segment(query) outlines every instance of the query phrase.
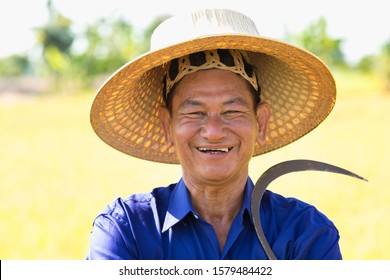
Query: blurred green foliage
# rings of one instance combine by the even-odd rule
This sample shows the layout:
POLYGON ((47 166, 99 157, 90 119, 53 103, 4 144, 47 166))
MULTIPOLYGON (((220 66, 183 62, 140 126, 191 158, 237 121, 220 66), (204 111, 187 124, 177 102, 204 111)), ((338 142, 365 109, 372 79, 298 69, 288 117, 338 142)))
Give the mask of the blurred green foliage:
MULTIPOLYGON (((61 79, 61 84, 67 80, 73 85, 77 84, 86 87, 90 86, 95 77, 110 74, 136 56, 149 50, 151 34, 157 25, 168 17, 163 15, 157 18, 144 30, 136 30, 130 22, 120 17, 114 17, 107 19, 99 19, 75 32, 74 23, 62 15, 54 6, 51 0, 47 0, 47 7, 49 14, 48 23, 36 29, 36 36, 37 48, 39 54, 32 58, 30 54, 12 56, 0 59, 0 76, 7 77, 26 75, 33 75, 61 79)), ((308 26, 298 34, 287 34, 285 40, 310 51, 319 57, 333 70, 337 69, 356 70, 366 73, 374 73, 381 77, 388 90, 390 86, 390 39, 382 48, 380 53, 364 57, 355 65, 350 65, 345 59, 342 49, 342 39, 333 38, 329 35, 325 18, 320 18, 308 26)))
POLYGON ((7 77, 30 75, 47 77, 64 80, 71 80, 80 82, 87 87, 94 77, 111 73, 136 56, 149 50, 150 37, 155 27, 168 16, 157 17, 146 29, 141 31, 137 30, 126 20, 120 17, 115 17, 108 19, 101 18, 86 26, 81 31, 75 32, 74 23, 59 12, 49 0, 47 4, 49 19, 45 25, 35 29, 36 41, 36 48, 30 53, 22 55, 15 55, 0 59, 0 76, 7 77))
POLYGON ((1 59, 0 60, 0 76, 17 76, 30 74, 31 68, 33 66, 31 66, 29 58, 25 55, 11 55, 11 56, 1 59))
POLYGON ((379 72, 383 75, 386 82, 386 86, 389 91, 390 89, 390 38, 384 46, 383 45, 379 58, 380 56, 379 62, 380 60, 379 67, 379 72))
POLYGON ((347 64, 345 60, 344 55, 341 49, 342 41, 341 39, 337 39, 331 38, 328 32, 327 27, 327 23, 325 18, 321 17, 319 20, 311 24, 304 30, 300 33, 296 35, 288 35, 287 40, 308 50, 316 55, 326 62, 329 66, 333 67, 337 67, 344 66, 347 64))

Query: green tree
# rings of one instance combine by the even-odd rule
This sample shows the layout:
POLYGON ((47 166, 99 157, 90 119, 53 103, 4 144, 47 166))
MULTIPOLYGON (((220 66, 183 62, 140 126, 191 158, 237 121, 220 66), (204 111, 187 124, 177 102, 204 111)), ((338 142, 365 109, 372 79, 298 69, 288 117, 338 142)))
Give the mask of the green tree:
POLYGON ((362 72, 366 72, 366 73, 374 71, 376 67, 376 63, 378 59, 377 60, 377 55, 367 55, 360 59, 360 60, 354 68, 362 72))
POLYGON ((8 57, 2 58, 0 60, 0 76, 6 77, 17 76, 25 75, 29 74, 33 71, 32 70, 29 58, 25 55, 20 55, 16 54, 8 57))
POLYGON ((74 35, 71 29, 71 21, 58 12, 53 5, 51 0, 48 0, 47 4, 49 15, 49 22, 44 26, 36 29, 36 35, 38 43, 41 47, 44 60, 49 68, 49 71, 54 71, 58 75, 69 69, 69 62, 68 58, 72 44, 74 40, 74 35))
POLYGON ((380 53, 378 57, 378 68, 380 75, 384 78, 387 91, 388 90, 390 90, 390 38, 383 46, 380 53))
POLYGON ((86 46, 84 50, 74 50, 73 59, 78 72, 83 72, 87 76, 91 76, 113 72, 119 67, 136 55, 133 36, 133 26, 122 18, 115 18, 113 19, 99 19, 94 23, 87 26, 84 33, 81 38, 86 46))
POLYGON ((131 23, 120 17, 115 17, 108 19, 99 19, 95 22, 87 26, 78 40, 83 41, 84 49, 73 50, 73 57, 72 61, 76 71, 88 79, 98 75, 111 73, 123 65, 136 56, 149 50, 150 43, 150 39, 152 32, 159 23, 167 17, 163 16, 156 19, 144 30, 135 30, 131 23))
POLYGON ((287 38, 289 41, 310 51, 325 61, 328 65, 333 66, 346 66, 345 59, 343 53, 341 49, 342 39, 337 39, 331 38, 328 32, 327 27, 327 23, 325 18, 321 17, 318 21, 314 22, 301 32, 296 35, 289 34, 287 38))

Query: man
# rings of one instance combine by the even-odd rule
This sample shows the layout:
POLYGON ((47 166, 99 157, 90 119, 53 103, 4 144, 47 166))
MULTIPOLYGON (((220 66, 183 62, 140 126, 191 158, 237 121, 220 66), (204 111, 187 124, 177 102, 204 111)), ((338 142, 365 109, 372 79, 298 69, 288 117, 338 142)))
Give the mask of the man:
MULTIPOLYGON (((206 10, 197 12, 188 17, 174 17, 161 24, 153 34, 151 51, 122 67, 100 90, 94 101, 91 111, 91 122, 96 132, 106 143, 127 154, 149 160, 168 163, 180 163, 183 175, 179 182, 165 187, 153 189, 150 193, 134 194, 125 199, 119 198, 106 207, 94 222, 88 259, 267 259, 266 254, 257 237, 251 217, 250 202, 254 185, 248 174, 248 165, 252 157, 271 151, 294 141, 315 128, 329 113, 334 105, 335 89, 333 78, 324 64, 311 54, 287 44, 260 37, 252 21, 242 14, 227 10, 206 10)), ((267 190, 263 197, 260 212, 265 235, 277 259, 340 259, 339 236, 334 224, 312 206, 293 198, 288 199, 267 190)))

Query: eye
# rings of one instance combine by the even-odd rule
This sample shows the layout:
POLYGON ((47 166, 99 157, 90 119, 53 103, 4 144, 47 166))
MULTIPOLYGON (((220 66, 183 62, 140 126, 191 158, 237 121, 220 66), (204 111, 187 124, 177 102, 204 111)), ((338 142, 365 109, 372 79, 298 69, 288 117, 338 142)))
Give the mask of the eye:
POLYGON ((241 113, 241 111, 235 110, 229 110, 224 113, 226 114, 230 114, 241 113))
POLYGON ((223 114, 225 117, 232 118, 238 117, 243 115, 243 112, 242 111, 234 110, 227 110, 229 111, 225 111, 223 114))
POLYGON ((205 116, 204 115, 206 114, 203 112, 199 111, 196 111, 188 113, 188 115, 205 116))
POLYGON ((184 114, 184 115, 189 118, 195 119, 202 118, 207 114, 201 111, 191 111, 184 114))

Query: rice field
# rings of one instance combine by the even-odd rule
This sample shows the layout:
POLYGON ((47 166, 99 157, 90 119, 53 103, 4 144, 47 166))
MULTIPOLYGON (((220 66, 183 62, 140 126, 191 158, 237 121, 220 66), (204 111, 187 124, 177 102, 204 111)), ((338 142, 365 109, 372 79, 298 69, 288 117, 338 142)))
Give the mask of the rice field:
MULTIPOLYGON (((127 196, 131 193, 145 191, 177 181, 180 175, 180 167, 172 165, 161 165, 129 157, 109 147, 95 135, 89 123, 89 109, 93 95, 88 93, 75 95, 57 95, 0 103, 0 259, 83 259, 88 249, 90 232, 93 220, 103 207, 118 196, 127 196)), ((340 232, 342 251, 345 259, 355 260, 390 259, 390 225, 388 218, 390 214, 390 145, 390 95, 379 91, 376 83, 356 76, 351 78, 342 73, 337 73, 339 97, 333 112, 317 129, 289 146, 253 159, 250 168, 250 174, 254 181, 269 167, 281 161, 301 158, 318 160, 334 164, 356 172, 370 181, 365 182, 341 175, 315 172, 302 172, 285 175, 272 183, 268 188, 285 196, 294 196, 313 204, 333 220, 340 232)))

